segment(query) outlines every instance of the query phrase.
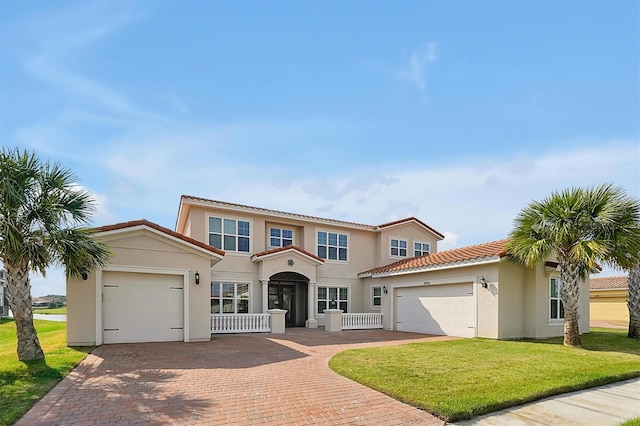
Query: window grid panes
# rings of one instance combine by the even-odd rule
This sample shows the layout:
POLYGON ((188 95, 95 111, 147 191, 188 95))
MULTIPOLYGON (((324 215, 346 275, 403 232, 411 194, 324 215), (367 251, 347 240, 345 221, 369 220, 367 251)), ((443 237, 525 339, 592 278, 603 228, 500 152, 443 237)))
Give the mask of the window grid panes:
POLYGON ((249 283, 211 282, 211 314, 222 314, 249 313, 249 283))
POLYGON ((416 257, 430 254, 430 245, 427 243, 414 242, 414 257, 416 257))
POLYGON ((326 309, 330 309, 331 305, 330 302, 335 300, 337 309, 341 310, 345 313, 347 313, 348 303, 348 288, 342 287, 317 287, 317 303, 318 313, 322 314, 326 309))
POLYGON ((348 235, 344 234, 321 231, 319 231, 317 241, 317 254, 320 258, 332 260, 347 261, 348 259, 347 253, 348 249, 348 235))
POLYGON ((293 245, 293 230, 289 229, 274 228, 270 228, 269 239, 269 245, 272 247, 284 247, 293 245))
POLYGON ((377 308, 381 307, 382 294, 382 290, 381 287, 372 287, 372 307, 377 308))
POLYGON ((391 250, 390 252, 391 256, 407 257, 407 241, 405 240, 395 239, 391 239, 391 243, 390 244, 391 250))
POLYGON ((560 298, 561 284, 561 280, 557 278, 550 278, 550 319, 564 319, 565 317, 564 308, 563 303, 560 298))
POLYGON ((213 217, 209 217, 209 245, 227 251, 250 252, 250 223, 246 221, 213 217))

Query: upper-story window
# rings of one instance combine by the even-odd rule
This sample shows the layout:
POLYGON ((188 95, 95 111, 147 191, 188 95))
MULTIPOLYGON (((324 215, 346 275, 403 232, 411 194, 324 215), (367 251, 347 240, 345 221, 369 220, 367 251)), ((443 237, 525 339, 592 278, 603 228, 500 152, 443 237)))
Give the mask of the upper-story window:
POLYGON ((407 250, 408 244, 406 240, 398 239, 390 239, 390 255, 396 257, 407 257, 407 250))
POLYGON ((414 242, 414 256, 416 257, 430 254, 430 244, 428 243, 414 242))
POLYGON ((317 256, 324 259, 332 260, 347 261, 348 259, 347 255, 348 247, 348 235, 346 234, 318 231, 317 236, 317 256))
POLYGON ((272 247, 284 247, 288 246, 293 245, 293 230, 287 229, 270 227, 270 231, 269 244, 272 247))
POLYGON ((250 222, 239 220, 214 217, 209 217, 209 245, 227 251, 250 252, 250 222))

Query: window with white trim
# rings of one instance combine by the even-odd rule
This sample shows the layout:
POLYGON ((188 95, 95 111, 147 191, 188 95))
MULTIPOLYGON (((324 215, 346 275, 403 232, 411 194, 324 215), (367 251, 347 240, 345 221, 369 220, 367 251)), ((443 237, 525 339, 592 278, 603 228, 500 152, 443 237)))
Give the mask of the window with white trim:
POLYGON ((430 244, 428 243, 414 242, 414 257, 416 257, 430 254, 430 244))
POLYGON ((348 235, 346 234, 337 233, 322 231, 317 231, 317 256, 323 259, 343 261, 348 261, 348 235))
POLYGON ((330 302, 335 302, 335 307, 341 310, 345 313, 347 313, 348 301, 348 287, 317 287, 317 305, 318 313, 321 314, 327 309, 331 309, 334 304, 330 302))
POLYGON ((229 219, 217 217, 209 217, 208 225, 209 227, 209 245, 227 251, 250 252, 250 222, 241 220, 229 219))
POLYGON ((269 235, 269 247, 284 247, 288 246, 293 245, 293 230, 289 229, 271 227, 269 235))
POLYGON ((211 282, 211 314, 226 314, 249 313, 249 283, 219 282, 211 282))
POLYGON ((562 284, 561 280, 558 278, 550 278, 550 320, 557 320, 564 319, 565 315, 563 303, 560 297, 560 293, 562 284))
POLYGON ((393 237, 390 241, 390 255, 394 257, 407 257, 407 250, 408 244, 406 240, 398 239, 393 239, 393 237))
POLYGON ((382 287, 378 286, 375 286, 371 288, 372 294, 371 292, 372 298, 372 308, 376 309, 380 309, 381 307, 382 295, 382 287))

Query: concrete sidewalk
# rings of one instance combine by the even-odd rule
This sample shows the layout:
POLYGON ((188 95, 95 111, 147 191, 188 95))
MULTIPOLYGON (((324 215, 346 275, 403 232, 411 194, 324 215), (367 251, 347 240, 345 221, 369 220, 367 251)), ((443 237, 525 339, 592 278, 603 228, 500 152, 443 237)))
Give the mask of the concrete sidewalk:
POLYGON ((555 396, 538 401, 484 415, 468 421, 456 423, 456 425, 598 425, 618 425, 627 420, 640 416, 640 377, 599 387, 555 396))

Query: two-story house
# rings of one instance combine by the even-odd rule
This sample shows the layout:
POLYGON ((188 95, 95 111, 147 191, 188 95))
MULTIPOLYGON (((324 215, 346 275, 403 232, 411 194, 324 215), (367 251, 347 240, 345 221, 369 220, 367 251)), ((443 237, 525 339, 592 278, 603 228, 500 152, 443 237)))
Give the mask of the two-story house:
POLYGON ((325 309, 340 309, 344 318, 358 314, 386 329, 470 337, 477 336, 497 338, 538 337, 562 334, 563 314, 558 296, 559 275, 552 262, 531 270, 518 269, 504 254, 504 241, 439 252, 436 245, 444 236, 417 218, 412 217, 379 225, 369 225, 248 206, 190 196, 181 196, 175 231, 141 220, 96 228, 97 236, 109 245, 113 253, 111 264, 88 275, 86 280, 71 280, 67 282, 68 344, 75 345, 147 341, 188 341, 209 340, 212 332, 268 331, 268 315, 275 309, 284 310, 286 327, 325 327, 325 309))

